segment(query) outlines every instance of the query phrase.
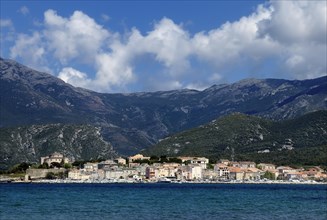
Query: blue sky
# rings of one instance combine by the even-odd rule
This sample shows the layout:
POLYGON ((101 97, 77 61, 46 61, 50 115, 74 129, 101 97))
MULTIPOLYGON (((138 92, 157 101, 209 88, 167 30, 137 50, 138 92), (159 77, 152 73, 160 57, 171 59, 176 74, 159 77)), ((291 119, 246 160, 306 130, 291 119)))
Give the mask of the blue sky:
POLYGON ((50 73, 73 85, 103 92, 125 92, 165 90, 189 88, 194 89, 203 89, 214 84, 229 83, 246 78, 271 78, 304 79, 326 75, 326 37, 326 18, 327 10, 326 1, 240 1, 1 1, 1 57, 13 59, 38 70, 50 73))

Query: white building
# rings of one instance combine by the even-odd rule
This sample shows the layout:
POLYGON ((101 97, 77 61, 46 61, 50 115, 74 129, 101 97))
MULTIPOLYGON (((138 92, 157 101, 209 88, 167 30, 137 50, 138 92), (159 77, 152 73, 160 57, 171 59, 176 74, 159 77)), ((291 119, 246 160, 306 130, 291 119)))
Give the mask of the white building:
POLYGON ((178 159, 181 159, 183 163, 187 162, 192 165, 197 165, 201 166, 202 169, 206 169, 207 167, 208 162, 209 164, 209 159, 208 159, 204 157, 178 157, 178 159))

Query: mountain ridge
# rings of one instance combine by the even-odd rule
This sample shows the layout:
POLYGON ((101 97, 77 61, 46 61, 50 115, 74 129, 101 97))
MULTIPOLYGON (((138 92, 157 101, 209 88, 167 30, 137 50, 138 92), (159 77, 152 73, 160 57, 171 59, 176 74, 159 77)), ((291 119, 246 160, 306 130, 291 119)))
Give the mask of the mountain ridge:
POLYGON ((271 79, 251 80, 230 84, 212 86, 203 91, 191 90, 183 90, 148 92, 123 94, 119 93, 110 94, 93 92, 94 91, 74 87, 49 74, 39 72, 13 61, 1 59, 0 64, 0 127, 55 123, 88 124, 100 127, 105 140, 111 143, 118 152, 124 155, 130 155, 155 144, 161 139, 171 134, 195 127, 208 122, 221 116, 237 112, 264 117, 276 120, 290 119, 316 110, 327 109, 327 77, 309 80, 287 80, 271 79))

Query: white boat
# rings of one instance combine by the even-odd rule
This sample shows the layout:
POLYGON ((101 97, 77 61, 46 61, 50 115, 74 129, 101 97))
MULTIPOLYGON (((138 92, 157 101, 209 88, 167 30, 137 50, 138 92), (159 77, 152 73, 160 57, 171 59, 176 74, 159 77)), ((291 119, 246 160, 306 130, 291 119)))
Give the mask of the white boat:
POLYGON ((156 182, 159 183, 170 183, 173 181, 171 179, 164 177, 165 178, 161 178, 156 182))

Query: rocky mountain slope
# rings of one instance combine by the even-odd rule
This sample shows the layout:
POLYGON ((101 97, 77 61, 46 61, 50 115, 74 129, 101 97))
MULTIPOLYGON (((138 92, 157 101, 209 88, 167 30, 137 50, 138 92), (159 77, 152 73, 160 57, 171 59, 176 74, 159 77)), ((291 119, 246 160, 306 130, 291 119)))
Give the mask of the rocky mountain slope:
POLYGON ((104 141, 100 133, 100 129, 89 125, 74 125, 52 124, 48 124, 46 125, 37 125, 13 128, 0 128, 0 169, 6 169, 15 164, 23 162, 36 162, 40 163, 40 157, 48 155, 56 151, 62 153, 67 157, 74 160, 86 160, 102 158, 110 158, 117 155, 111 144, 104 141))
POLYGON ((75 123, 90 124, 100 127, 105 140, 109 141, 119 153, 129 155, 137 152, 154 144, 159 140, 171 134, 201 125, 224 115, 239 112, 279 120, 293 118, 316 110, 327 109, 327 77, 309 80, 297 81, 270 79, 261 80, 253 79, 243 80, 233 84, 215 85, 203 91, 187 90, 123 94, 104 94, 74 87, 49 74, 38 72, 11 60, 0 59, 0 127, 18 126, 25 125, 55 123, 75 123))
POLYGON ((260 162, 276 162, 280 164, 295 163, 305 164, 306 163, 327 165, 327 111, 319 111, 310 113, 295 119, 276 122, 263 118, 236 113, 222 117, 207 124, 172 136, 164 139, 155 146, 142 152, 147 155, 162 155, 173 156, 192 155, 205 156, 213 160, 221 158, 226 158, 232 160, 254 160, 260 162))

